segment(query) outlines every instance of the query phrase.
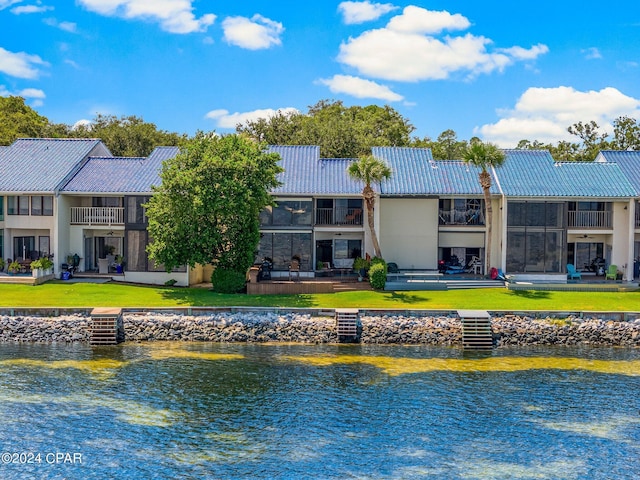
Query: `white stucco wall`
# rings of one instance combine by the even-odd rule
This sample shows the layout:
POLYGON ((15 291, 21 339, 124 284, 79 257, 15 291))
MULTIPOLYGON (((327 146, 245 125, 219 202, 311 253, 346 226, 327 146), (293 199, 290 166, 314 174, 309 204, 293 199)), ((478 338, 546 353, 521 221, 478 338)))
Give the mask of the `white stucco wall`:
POLYGON ((388 262, 396 262, 401 269, 436 269, 438 257, 438 199, 430 199, 382 198, 379 202, 379 233, 378 235, 383 258, 388 262))

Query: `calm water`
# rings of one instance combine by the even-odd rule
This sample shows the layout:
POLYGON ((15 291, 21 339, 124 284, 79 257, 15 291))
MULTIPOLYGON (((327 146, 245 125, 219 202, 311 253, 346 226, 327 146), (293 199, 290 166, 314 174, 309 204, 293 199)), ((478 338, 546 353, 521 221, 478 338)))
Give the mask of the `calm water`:
POLYGON ((162 343, 93 349, 84 346, 0 345, 0 479, 83 479, 87 478, 160 479, 240 478, 403 479, 635 479, 640 477, 640 350, 619 349, 534 349, 500 350, 487 355, 465 355, 458 349, 415 347, 244 345, 162 343))

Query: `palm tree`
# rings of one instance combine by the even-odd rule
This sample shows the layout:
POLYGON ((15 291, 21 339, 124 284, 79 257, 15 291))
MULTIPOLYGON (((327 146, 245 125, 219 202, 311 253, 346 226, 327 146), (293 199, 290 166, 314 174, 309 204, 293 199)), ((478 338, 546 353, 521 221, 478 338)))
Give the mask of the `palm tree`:
POLYGON ((378 159, 371 155, 368 155, 351 164, 346 171, 352 179, 362 181, 365 185, 362 193, 366 204, 368 225, 370 230, 374 251, 376 257, 382 257, 380 248, 375 230, 374 220, 375 192, 371 186, 372 183, 379 183, 384 180, 390 178, 392 170, 385 162, 378 159))
POLYGON ((498 168, 504 163, 505 157, 505 153, 495 145, 490 143, 484 143, 478 139, 474 139, 464 153, 463 158, 465 162, 480 168, 479 178, 479 182, 483 190, 486 213, 487 231, 486 254, 486 266, 491 268, 492 221, 492 210, 490 190, 492 184, 491 177, 488 171, 489 168, 498 168))

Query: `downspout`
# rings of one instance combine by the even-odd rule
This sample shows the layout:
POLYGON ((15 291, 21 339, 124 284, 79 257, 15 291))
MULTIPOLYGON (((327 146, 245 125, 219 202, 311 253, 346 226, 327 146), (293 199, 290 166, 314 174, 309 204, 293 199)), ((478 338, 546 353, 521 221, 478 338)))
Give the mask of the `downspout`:
POLYGON ((634 278, 634 258, 635 236, 636 203, 634 198, 629 198, 628 215, 629 230, 627 256, 627 266, 625 274, 625 281, 633 282, 634 278))

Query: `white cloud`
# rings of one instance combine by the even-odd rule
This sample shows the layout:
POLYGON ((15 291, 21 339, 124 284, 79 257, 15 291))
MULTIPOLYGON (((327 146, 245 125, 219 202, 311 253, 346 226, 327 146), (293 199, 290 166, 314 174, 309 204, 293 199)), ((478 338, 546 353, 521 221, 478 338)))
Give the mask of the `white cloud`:
POLYGON ((594 47, 589 47, 591 48, 584 49, 580 52, 584 54, 586 59, 602 59, 603 57, 601 53, 598 48, 594 47))
POLYGON ((3 10, 17 3, 19 3, 23 0, 0 0, 0 10, 3 10))
POLYGON ((222 25, 224 32, 224 39, 230 44, 252 50, 265 49, 275 45, 281 45, 280 36, 284 30, 283 25, 260 15, 256 13, 251 19, 239 16, 233 17, 228 17, 223 21, 222 25))
POLYGON ((345 1, 340 3, 337 10, 343 15, 344 23, 347 24, 358 24, 375 20, 388 13, 399 8, 391 4, 372 3, 368 0, 366 1, 345 1))
POLYGON ((499 112, 502 117, 498 122, 474 128, 474 133, 503 147, 514 147, 521 139, 536 140, 546 143, 554 143, 561 140, 576 141, 576 137, 567 133, 567 127, 580 121, 585 122, 595 120, 604 131, 612 132, 612 121, 621 116, 626 115, 637 119, 640 114, 640 100, 625 95, 615 88, 608 87, 598 91, 578 91, 571 87, 562 86, 553 88, 544 88, 532 87, 524 92, 513 109, 499 112))
POLYGON ((434 34, 447 30, 462 30, 469 27, 469 21, 461 15, 440 11, 431 11, 417 7, 411 6, 404 9, 403 14, 393 17, 385 28, 366 31, 359 36, 348 40, 341 45, 338 60, 342 63, 356 69, 360 74, 374 78, 402 81, 417 81, 449 78, 452 74, 460 72, 467 77, 473 77, 480 74, 501 71, 518 61, 530 61, 547 52, 548 48, 544 45, 538 44, 529 49, 517 46, 493 51, 487 49, 492 43, 491 39, 470 34, 437 38, 434 34))
POLYGON ((69 22, 65 21, 60 22, 54 18, 46 18, 42 21, 48 25, 70 33, 77 33, 77 24, 73 22, 69 22))
POLYGON ((145 19, 159 22, 162 29, 168 32, 182 34, 205 31, 215 20, 216 16, 212 14, 206 14, 199 18, 194 15, 193 10, 192 0, 76 0, 88 10, 106 16, 113 16, 128 19, 145 19))
POLYGON ((25 14, 42 13, 48 11, 54 10, 54 7, 41 5, 27 5, 23 6, 13 7, 10 12, 16 15, 25 14))
POLYGON ((425 34, 436 34, 446 30, 452 31, 457 30, 464 30, 470 27, 470 23, 468 19, 460 14, 452 14, 447 11, 433 11, 414 6, 407 6, 401 15, 393 17, 388 24, 386 28, 399 32, 425 34))
POLYGON ((93 124, 91 120, 85 119, 80 119, 73 124, 72 129, 73 131, 77 130, 81 127, 83 127, 87 129, 87 130, 91 130, 93 124))
POLYGON ((298 109, 291 107, 287 107, 276 110, 272 109, 260 109, 248 112, 240 112, 230 113, 229 111, 222 109, 212 110, 205 115, 205 118, 217 121, 216 122, 216 126, 220 128, 230 129, 234 129, 238 124, 242 124, 248 121, 255 121, 261 118, 269 119, 279 113, 285 114, 298 113, 298 109))
POLYGON ((18 96, 22 97, 26 100, 31 100, 30 103, 33 107, 39 107, 44 104, 43 100, 47 97, 46 96, 43 90, 32 88, 27 88, 16 92, 12 92, 7 89, 4 85, 0 85, 0 96, 18 96))
POLYGON ((29 54, 22 52, 14 53, 0 47, 0 71, 8 75, 19 78, 33 79, 38 77, 40 73, 38 66, 48 66, 48 63, 42 60, 39 56, 29 54))
POLYGON ((347 75, 335 75, 331 78, 318 80, 318 82, 329 87, 330 91, 334 93, 341 93, 350 95, 359 98, 373 98, 392 102, 397 101, 401 101, 404 97, 394 92, 388 87, 369 80, 347 75))

